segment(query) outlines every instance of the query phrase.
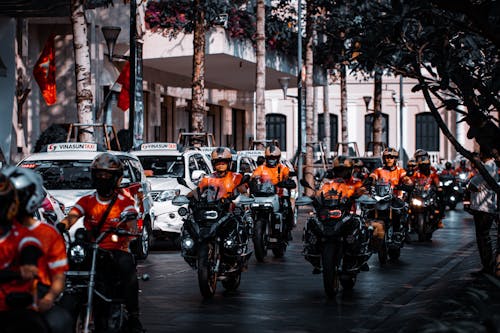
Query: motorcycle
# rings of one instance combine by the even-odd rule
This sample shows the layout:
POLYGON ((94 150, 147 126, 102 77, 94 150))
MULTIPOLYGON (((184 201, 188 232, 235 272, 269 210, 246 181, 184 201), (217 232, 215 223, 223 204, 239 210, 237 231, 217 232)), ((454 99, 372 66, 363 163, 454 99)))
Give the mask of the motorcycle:
MULTIPOLYGON (((251 209, 254 222, 253 239, 256 260, 262 263, 267 255, 268 249, 271 249, 275 257, 279 258, 283 257, 288 245, 288 235, 289 231, 286 222, 290 217, 286 216, 291 212, 289 197, 280 197, 277 192, 277 186, 273 185, 270 181, 263 181, 258 177, 251 182, 250 191, 255 201, 251 205, 251 209)), ((285 188, 295 188, 295 181, 289 180, 284 183, 278 184, 285 188)))
POLYGON ((71 312, 76 320, 75 325, 75 333, 82 332, 86 333, 98 331, 112 332, 114 333, 127 332, 127 320, 128 316, 123 299, 119 297, 120 284, 115 282, 121 280, 117 273, 112 276, 107 276, 114 273, 98 274, 98 262, 111 258, 111 253, 98 246, 108 234, 112 233, 112 239, 116 240, 120 237, 136 237, 141 235, 119 228, 122 224, 137 218, 137 212, 123 212, 116 227, 105 230, 98 235, 95 240, 91 240, 89 233, 85 228, 79 228, 75 233, 72 241, 68 232, 63 224, 59 223, 57 227, 64 237, 67 243, 67 256, 70 269, 66 272, 66 285, 61 299, 60 304, 71 312))
POLYGON ((445 203, 449 208, 451 210, 455 210, 456 206, 462 199, 463 195, 459 191, 459 185, 456 180, 455 176, 450 174, 445 175, 439 175, 440 185, 443 191, 443 199, 445 203))
POLYGON ((437 208, 437 195, 435 190, 428 184, 416 184, 409 198, 409 212, 410 229, 415 231, 418 235, 418 239, 420 242, 428 240, 431 240, 433 232, 438 229, 438 225, 440 214, 439 210, 437 208))
POLYGON ((399 259, 401 250, 404 246, 404 242, 407 237, 407 207, 404 201, 397 199, 394 195, 392 187, 389 182, 379 181, 371 187, 371 197, 377 202, 373 205, 365 205, 365 214, 368 219, 380 220, 384 222, 384 226, 385 234, 384 239, 380 245, 378 252, 378 258, 381 265, 386 264, 388 258, 395 260, 399 259), (392 219, 394 214, 400 215, 399 227, 395 228, 392 219))
POLYGON ((184 217, 184 223, 181 232, 181 254, 185 260, 193 269, 197 269, 199 287, 203 298, 212 298, 216 290, 217 281, 221 281, 223 286, 226 290, 233 291, 239 287, 241 279, 241 274, 246 268, 252 253, 248 248, 248 240, 252 225, 251 213, 248 207, 254 200, 241 195, 235 200, 220 198, 218 196, 219 189, 211 186, 202 191, 197 187, 197 195, 190 198, 183 196, 176 196, 171 203, 177 206, 189 205, 187 209, 179 208, 179 214, 184 217))
POLYGON ((466 191, 467 193, 467 187, 469 183, 471 176, 471 172, 469 171, 463 171, 459 173, 458 173, 455 178, 457 188, 456 191, 458 196, 457 199, 458 202, 463 201, 466 196, 467 196, 466 191))
MULTIPOLYGON (((323 281, 324 289, 328 297, 333 298, 338 293, 341 284, 344 290, 352 290, 356 282, 358 273, 369 269, 367 263, 372 253, 370 246, 373 231, 371 227, 366 224, 364 218, 351 212, 353 201, 344 197, 339 193, 332 191, 327 197, 323 196, 311 198, 306 196, 299 197, 296 201, 297 206, 313 205, 314 214, 309 217, 304 228, 304 255, 306 260, 310 262, 317 271, 322 268, 323 281)), ((300 180, 304 187, 312 187, 300 180)), ((359 205, 364 203, 360 200, 359 205)))

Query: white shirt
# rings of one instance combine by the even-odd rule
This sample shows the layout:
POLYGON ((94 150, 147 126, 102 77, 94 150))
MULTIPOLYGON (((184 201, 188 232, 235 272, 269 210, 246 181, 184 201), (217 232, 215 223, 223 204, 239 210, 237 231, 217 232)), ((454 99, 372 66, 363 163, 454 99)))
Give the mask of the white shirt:
MULTIPOLYGON (((471 201, 470 208, 473 210, 491 213, 498 213, 497 208, 497 197, 495 192, 488 186, 486 182, 478 172, 476 175, 472 177, 470 181, 472 186, 479 190, 476 192, 471 192, 471 201)), ((486 169, 491 176, 498 182, 498 169, 493 159, 489 159, 483 163, 486 169)))

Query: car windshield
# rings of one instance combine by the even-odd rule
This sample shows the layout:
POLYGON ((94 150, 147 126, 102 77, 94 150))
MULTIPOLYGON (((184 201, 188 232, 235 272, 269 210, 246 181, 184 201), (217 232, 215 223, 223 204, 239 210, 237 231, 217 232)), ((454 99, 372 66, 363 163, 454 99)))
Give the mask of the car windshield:
POLYGON ((175 177, 184 177, 184 161, 182 156, 138 156, 141 162, 144 170, 149 170, 153 173, 145 173, 150 177, 164 178, 175 177))
POLYGON ((92 185, 90 169, 91 161, 61 160, 43 160, 39 161, 25 161, 19 166, 29 168, 37 172, 42 176, 44 185, 47 190, 72 189, 93 189, 92 185))

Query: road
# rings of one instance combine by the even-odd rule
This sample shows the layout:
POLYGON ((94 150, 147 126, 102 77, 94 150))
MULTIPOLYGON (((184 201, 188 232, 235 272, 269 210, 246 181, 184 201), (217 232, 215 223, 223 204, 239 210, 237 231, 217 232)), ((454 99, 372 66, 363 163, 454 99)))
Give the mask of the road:
POLYGON ((265 263, 257 263, 253 256, 250 262, 248 271, 243 273, 239 291, 227 294, 220 283, 213 299, 203 300, 199 292, 196 272, 185 263, 178 251, 153 251, 147 259, 138 266, 139 273, 148 273, 151 280, 140 283, 141 290, 140 299, 143 324, 149 333, 172 332, 315 332, 325 331, 346 332, 369 332, 394 316, 398 310, 405 308, 419 295, 443 279, 449 271, 460 266, 465 259, 476 255, 473 222, 468 213, 458 210, 447 213, 444 229, 439 229, 434 233, 432 242, 406 244, 402 251, 400 260, 381 267, 375 255, 370 260, 370 271, 360 273, 353 291, 340 292, 335 299, 328 299, 324 293, 321 275, 312 275, 312 266, 302 257, 302 227, 306 213, 302 212, 291 243, 283 259, 268 258, 265 263))

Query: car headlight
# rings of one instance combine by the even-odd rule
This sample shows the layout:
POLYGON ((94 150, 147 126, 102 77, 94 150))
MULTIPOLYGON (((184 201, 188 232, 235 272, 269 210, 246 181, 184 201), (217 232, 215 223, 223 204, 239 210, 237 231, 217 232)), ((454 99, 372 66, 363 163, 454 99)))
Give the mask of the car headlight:
POLYGON ((173 189, 163 191, 157 198, 157 201, 165 201, 172 200, 175 196, 179 195, 179 190, 173 189))
POLYGON ((78 244, 70 248, 69 252, 69 256, 71 261, 78 264, 83 262, 85 258, 86 253, 85 252, 85 248, 78 244))

